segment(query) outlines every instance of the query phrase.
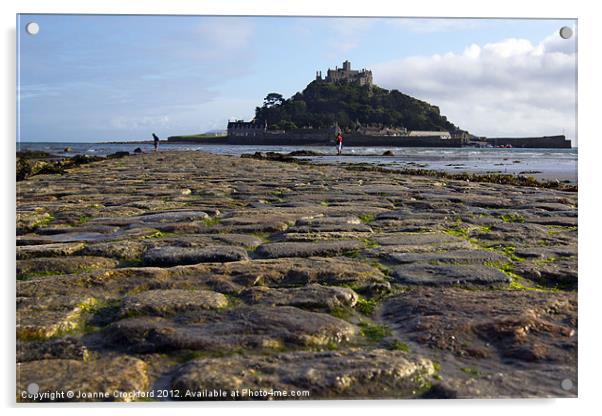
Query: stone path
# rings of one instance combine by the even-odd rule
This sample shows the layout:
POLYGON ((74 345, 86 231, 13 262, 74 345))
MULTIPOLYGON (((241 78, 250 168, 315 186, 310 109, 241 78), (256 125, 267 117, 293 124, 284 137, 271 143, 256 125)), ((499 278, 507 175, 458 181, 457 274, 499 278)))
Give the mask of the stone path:
MULTIPOLYGON (((577 194, 553 190, 456 181, 231 157, 195 152, 160 152, 90 163, 62 175, 40 175, 17 183, 17 391, 37 382, 41 391, 79 389, 93 391, 179 389, 183 395, 174 399, 207 400, 198 391, 203 387, 229 390, 270 388, 304 393, 293 398, 540 397, 574 397, 577 393, 577 194), (566 378, 574 384, 568 391, 560 386, 566 378)), ((121 397, 84 397, 79 400, 140 400, 128 395, 121 397)), ((266 399, 251 395, 239 399, 266 399)))

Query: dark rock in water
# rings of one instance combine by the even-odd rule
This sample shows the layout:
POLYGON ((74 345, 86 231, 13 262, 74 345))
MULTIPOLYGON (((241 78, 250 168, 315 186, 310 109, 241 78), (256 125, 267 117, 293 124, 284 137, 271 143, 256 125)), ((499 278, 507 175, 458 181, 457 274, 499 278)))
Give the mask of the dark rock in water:
POLYGON ((72 148, 70 147, 65 147, 63 151, 66 152, 64 153, 71 152, 72 150, 72 148))
POLYGON ((143 254, 142 261, 144 265, 170 267, 170 266, 196 264, 207 262, 231 262, 249 259, 247 253, 244 249, 238 247, 222 246, 214 246, 203 248, 171 247, 160 247, 149 250, 143 254))
POLYGON ((242 154, 240 158, 249 158, 263 160, 268 160, 284 162, 299 162, 295 158, 289 155, 280 153, 272 152, 266 152, 265 154, 260 152, 256 152, 253 154, 242 154))
POLYGON ((21 151, 17 151, 16 154, 17 158, 30 159, 44 159, 51 158, 55 157, 46 152, 37 150, 25 150, 21 151))
POLYGON ((288 156, 318 156, 321 154, 320 153, 308 150, 297 150, 299 151, 295 151, 288 153, 288 156))
POLYGON ((17 362, 23 362, 39 360, 60 359, 84 360, 88 358, 88 349, 83 345, 79 339, 71 337, 25 342, 17 341, 17 362))
POLYGON ((142 353, 180 350, 229 351, 241 348, 280 349, 286 346, 314 347, 347 341, 358 333, 357 327, 345 321, 323 313, 311 312, 288 306, 271 307, 263 305, 257 305, 219 311, 196 311, 170 319, 155 317, 139 317, 120 320, 106 327, 103 338, 109 347, 125 348, 129 351, 142 353))
POLYGON ((108 154, 107 157, 109 159, 121 158, 124 157, 129 156, 129 152, 125 151, 120 151, 110 154, 108 154))
MULTIPOLYGON (((63 169, 63 171, 55 173, 64 173, 64 169, 68 169, 77 167, 81 165, 104 160, 104 157, 97 156, 81 155, 79 154, 55 163, 58 165, 57 166, 63 169)), ((45 171, 41 173, 46 173, 45 171)))
POLYGON ((64 174, 66 169, 72 168, 84 164, 104 159, 100 157, 90 157, 83 155, 76 155, 72 157, 61 160, 52 160, 52 156, 44 152, 21 152, 17 154, 16 177, 17 181, 23 180, 31 176, 43 174, 64 174))
POLYGON ((64 359, 31 361, 17 364, 17 397, 22 401, 34 400, 21 397, 21 392, 27 391, 28 384, 35 383, 40 386, 40 393, 47 392, 75 392, 75 397, 59 397, 55 401, 132 401, 134 397, 127 394, 144 391, 148 388, 149 380, 146 363, 139 359, 127 356, 101 358, 97 360, 83 361, 64 359), (121 392, 126 393, 115 398, 114 392, 121 392), (104 398, 94 397, 100 393, 104 398), (78 393, 85 396, 78 398, 78 393))
MULTIPOLYGON (((171 388, 181 392, 192 391, 201 391, 206 385, 228 391, 236 390, 243 386, 246 391, 263 391, 268 386, 276 391, 308 391, 308 396, 302 397, 288 396, 281 399, 310 399, 407 398, 416 397, 426 389, 427 385, 423 380, 435 372, 432 362, 425 359, 412 359, 402 352, 378 349, 367 351, 292 352, 271 356, 231 357, 220 359, 206 359, 192 361, 181 366, 176 372, 172 380, 171 388)), ((267 396, 252 397, 248 395, 235 398, 244 400, 259 399, 263 400, 280 398, 267 396)), ((233 399, 227 396, 221 400, 233 399)))
POLYGON ((241 154, 241 158, 247 158, 260 159, 264 159, 264 157, 263 153, 259 152, 255 152, 254 154, 241 154))
POLYGON ((505 274, 493 268, 480 265, 442 265, 420 264, 413 264, 411 265, 401 265, 394 268, 393 276, 396 282, 403 284, 424 285, 486 285, 510 283, 511 279, 505 274))
POLYGON ((383 152, 382 156, 394 156, 394 153, 392 151, 388 150, 384 152, 383 152))
POLYGON ((132 152, 137 153, 142 153, 142 149, 139 147, 138 147, 132 152))
POLYGON ((64 173, 64 169, 59 162, 54 162, 50 161, 26 159, 22 158, 17 158, 16 169, 16 180, 20 181, 32 176, 40 174, 60 174, 64 173))
POLYGON ((79 155, 80 154, 70 157, 64 161, 68 167, 78 166, 79 165, 103 160, 103 158, 99 156, 79 155))
POLYGON ((265 155, 265 159, 269 160, 280 161, 293 161, 296 160, 292 157, 281 153, 273 152, 266 152, 265 155))

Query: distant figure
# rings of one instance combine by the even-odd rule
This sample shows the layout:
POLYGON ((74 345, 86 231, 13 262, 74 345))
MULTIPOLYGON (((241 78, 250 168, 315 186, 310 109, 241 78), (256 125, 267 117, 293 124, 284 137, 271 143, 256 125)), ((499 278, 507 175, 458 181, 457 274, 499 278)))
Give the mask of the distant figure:
POLYGON ((158 150, 159 138, 154 132, 152 135, 153 136, 154 144, 154 151, 156 151, 158 150))
POLYGON ((341 155, 342 151, 343 141, 343 135, 342 137, 341 133, 338 133, 336 137, 337 151, 337 155, 341 155))

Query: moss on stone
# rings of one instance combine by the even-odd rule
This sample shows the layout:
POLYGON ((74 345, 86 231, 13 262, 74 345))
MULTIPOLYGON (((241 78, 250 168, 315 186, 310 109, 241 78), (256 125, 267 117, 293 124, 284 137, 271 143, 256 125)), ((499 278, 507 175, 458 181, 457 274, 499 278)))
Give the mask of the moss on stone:
POLYGON ((158 231, 157 232, 139 237, 139 240, 151 239, 155 239, 164 238, 165 236, 164 232, 158 231))
POLYGON ((367 224, 375 220, 376 216, 377 215, 371 214, 363 214, 365 215, 361 215, 358 217, 362 223, 367 224))
POLYGON ((389 328, 383 325, 375 325, 365 322, 360 322, 359 324, 360 330, 360 334, 368 339, 373 342, 378 342, 387 336, 391 334, 389 328))
POLYGON ((372 299, 366 299, 359 297, 355 306, 358 311, 367 316, 372 315, 376 307, 376 302, 372 299))
POLYGON ((359 249, 350 249, 352 250, 347 250, 343 252, 343 256, 351 258, 357 258, 360 256, 360 252, 359 249))
POLYGON ((353 315, 351 311, 349 309, 342 307, 333 307, 329 312, 330 315, 337 318, 347 320, 353 315))
POLYGON ((17 274, 16 279, 24 281, 27 280, 39 277, 48 277, 52 276, 61 275, 62 273, 57 271, 41 270, 39 271, 35 271, 23 273, 21 274, 17 274))
POLYGON ((204 225, 209 227, 212 226, 218 225, 220 222, 220 218, 218 217, 208 217, 210 218, 203 219, 202 222, 204 225))
POLYGON ((525 218, 521 215, 517 213, 511 213, 509 214, 505 214, 500 216, 500 219, 504 222, 519 223, 523 223, 525 222, 525 218))
POLYGON ((400 351, 408 353, 410 352, 410 348, 409 347, 406 343, 396 340, 394 340, 388 347, 389 351, 390 350, 400 351))

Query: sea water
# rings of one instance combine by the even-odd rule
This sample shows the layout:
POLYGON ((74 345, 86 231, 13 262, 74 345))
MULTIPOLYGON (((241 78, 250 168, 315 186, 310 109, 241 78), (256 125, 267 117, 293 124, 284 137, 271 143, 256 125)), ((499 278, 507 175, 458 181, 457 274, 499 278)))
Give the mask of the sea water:
MULTIPOLYGON (((265 146, 182 144, 160 143, 159 151, 203 151, 217 154, 234 155, 259 152, 275 152, 288 153, 293 151, 304 150, 315 152, 319 156, 301 157, 317 163, 337 164, 344 163, 366 163, 393 169, 428 169, 444 171, 452 173, 495 173, 520 174, 540 179, 566 181, 577 184, 577 148, 565 149, 550 149, 448 148, 343 147, 343 155, 337 157, 335 147, 319 146, 265 146), (393 156, 382 156, 385 151, 393 152, 393 156)), ((40 150, 55 155, 65 157, 81 154, 103 156, 120 151, 132 152, 138 147, 144 152, 152 152, 153 146, 149 143, 114 143, 22 142, 17 144, 17 150, 40 150)))

